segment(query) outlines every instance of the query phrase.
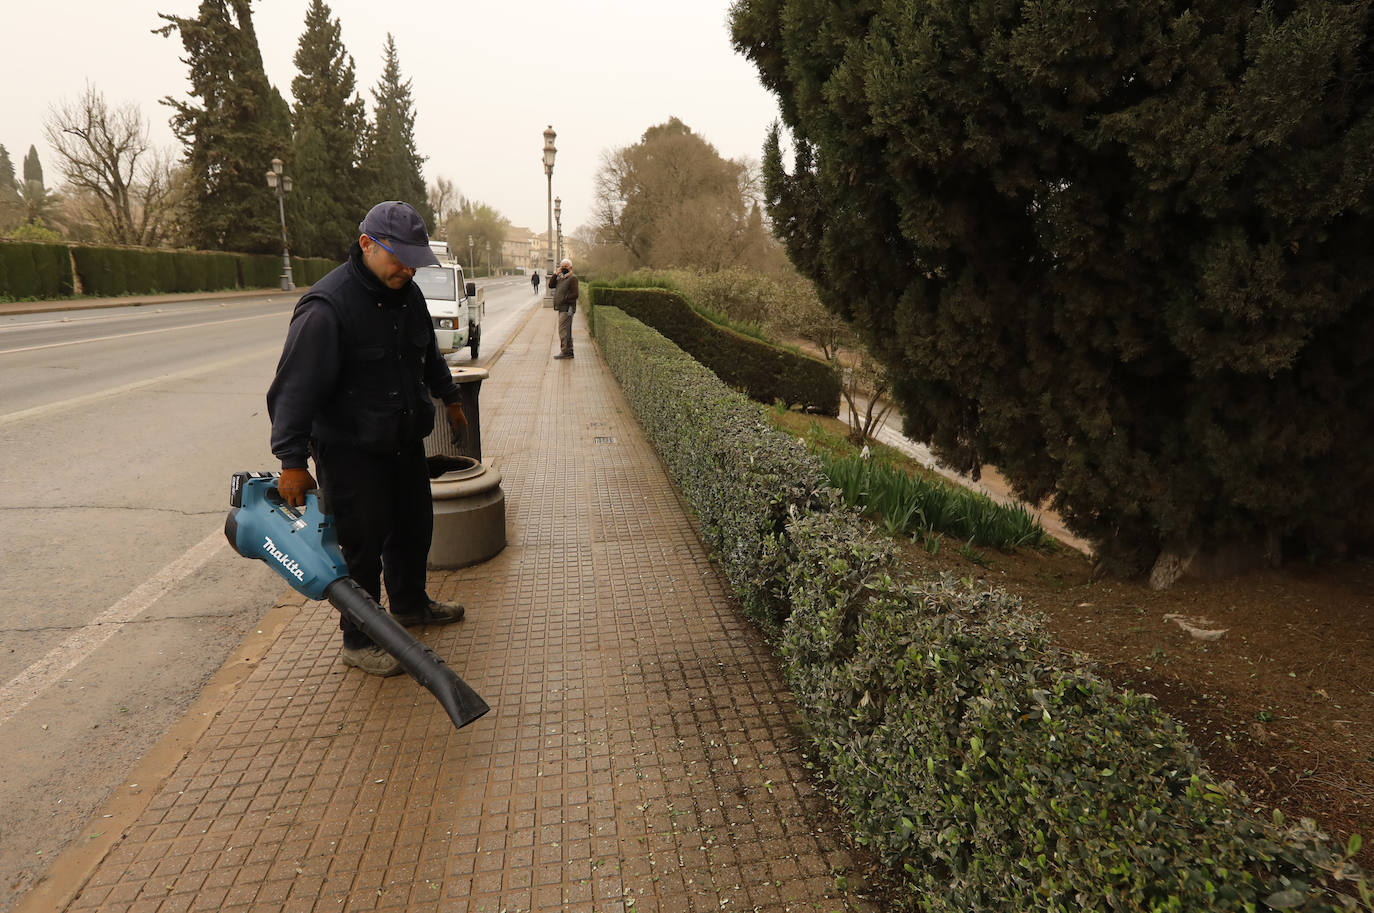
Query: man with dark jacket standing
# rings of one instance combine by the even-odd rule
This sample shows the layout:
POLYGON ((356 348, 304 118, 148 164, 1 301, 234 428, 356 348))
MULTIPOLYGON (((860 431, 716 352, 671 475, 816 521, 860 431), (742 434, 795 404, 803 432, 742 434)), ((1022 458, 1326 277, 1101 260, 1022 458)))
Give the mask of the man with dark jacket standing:
POLYGON ((558 315, 558 332, 561 350, 555 359, 569 359, 574 357, 572 333, 572 323, 579 296, 579 288, 578 279, 572 271, 571 261, 565 258, 561 262, 560 267, 549 284, 554 287, 553 306, 558 315))
MULTIPOLYGON (((306 465, 312 455, 350 574, 380 604, 383 576, 392 613, 402 625, 449 624, 463 619, 464 606, 430 600, 426 590, 426 564, 433 531, 433 509, 423 440, 433 428, 435 414, 431 394, 445 403, 449 421, 459 432, 466 427, 458 388, 439 353, 422 292, 411 280, 417 267, 437 265, 421 216, 407 202, 389 201, 375 205, 360 224, 360 236, 346 261, 312 286, 296 305, 267 402, 272 425, 271 447, 282 467, 277 489, 287 503, 299 507, 316 484, 306 465)), ((341 616, 344 663, 383 677, 403 671, 398 661, 374 643, 345 616, 341 616)))

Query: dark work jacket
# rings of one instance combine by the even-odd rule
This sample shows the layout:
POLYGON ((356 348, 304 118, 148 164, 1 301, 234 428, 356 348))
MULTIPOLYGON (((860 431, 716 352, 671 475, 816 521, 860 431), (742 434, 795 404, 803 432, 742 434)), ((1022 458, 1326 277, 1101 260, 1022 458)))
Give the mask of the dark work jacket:
POLYGON ((284 468, 305 467, 311 439, 374 451, 388 451, 425 437, 433 429, 435 412, 430 394, 450 404, 460 398, 449 368, 439 354, 423 295, 412 281, 398 290, 388 289, 363 263, 359 246, 355 242, 348 260, 316 283, 296 304, 274 380, 266 397, 272 425, 271 448, 284 468))

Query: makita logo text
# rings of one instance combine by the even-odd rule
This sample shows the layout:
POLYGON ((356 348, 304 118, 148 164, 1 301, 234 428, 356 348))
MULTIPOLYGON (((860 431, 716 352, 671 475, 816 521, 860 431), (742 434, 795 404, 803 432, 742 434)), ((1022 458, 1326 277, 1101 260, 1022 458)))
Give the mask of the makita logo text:
POLYGON ((304 576, 299 564, 286 553, 278 548, 270 537, 265 537, 265 548, 278 562, 288 572, 303 582, 304 576))

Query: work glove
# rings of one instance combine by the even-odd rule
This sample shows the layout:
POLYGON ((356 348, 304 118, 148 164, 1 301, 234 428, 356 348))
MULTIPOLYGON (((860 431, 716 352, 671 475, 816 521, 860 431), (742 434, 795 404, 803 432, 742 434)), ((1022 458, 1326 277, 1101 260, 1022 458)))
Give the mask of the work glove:
POLYGON ((466 438, 467 427, 468 423, 460 402, 455 401, 446 405, 450 424, 453 431, 452 440, 455 445, 466 438))
POLYGON ((306 493, 317 488, 315 480, 306 468, 287 468, 282 470, 278 479, 277 490, 285 502, 292 507, 303 507, 306 500, 306 493))

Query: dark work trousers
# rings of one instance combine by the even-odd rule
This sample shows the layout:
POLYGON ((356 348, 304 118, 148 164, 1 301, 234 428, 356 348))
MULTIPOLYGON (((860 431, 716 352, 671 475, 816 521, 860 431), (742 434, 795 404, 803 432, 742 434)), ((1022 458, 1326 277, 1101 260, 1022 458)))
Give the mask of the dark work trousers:
MULTIPOLYGON (((418 612, 428 605, 426 590, 426 567, 433 531, 432 499, 423 441, 417 441, 395 452, 373 452, 345 445, 315 442, 312 446, 321 488, 324 492, 350 576, 379 603, 383 577, 391 612, 418 612)), ((371 641, 346 617, 341 615, 340 624, 346 648, 365 646, 371 641)))

